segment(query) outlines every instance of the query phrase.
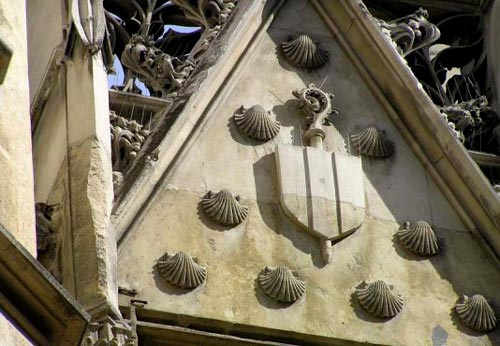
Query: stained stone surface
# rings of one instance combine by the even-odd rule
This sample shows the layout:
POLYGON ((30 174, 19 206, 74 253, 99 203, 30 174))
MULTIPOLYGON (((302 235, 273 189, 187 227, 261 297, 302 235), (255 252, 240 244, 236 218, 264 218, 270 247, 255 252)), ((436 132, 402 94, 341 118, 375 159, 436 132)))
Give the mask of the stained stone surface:
MULTIPOLYGON (((11 49, 13 53, 4 81, 0 88, 0 174, 2 178, 0 184, 0 223, 24 246, 34 255, 36 251, 34 206, 29 106, 29 90, 27 78, 18 78, 22 76, 27 76, 28 71, 27 58, 26 20, 25 16, 26 6, 24 1, 14 2, 6 0, 0 0, 0 37, 11 49)), ((32 344, 0 313, 0 344, 7 346, 23 346, 32 344)))
POLYGON ((448 345, 494 345, 500 343, 499 331, 479 336, 464 332, 450 314, 460 295, 478 290, 494 302, 500 302, 500 275, 441 193, 340 48, 306 1, 293 0, 287 2, 268 30, 257 42, 242 70, 233 76, 237 80, 197 128, 167 178, 163 180, 119 247, 118 285, 133 289, 157 311, 212 319, 224 322, 276 329, 283 336, 289 331, 385 345, 429 346, 436 340, 434 329, 439 325, 448 345), (384 160, 362 159, 366 220, 356 233, 334 245, 332 263, 324 267, 317 240, 303 231, 280 210, 274 151, 277 144, 303 145, 303 132, 308 125, 303 113, 297 110, 291 91, 305 87, 310 83, 322 84, 322 89, 335 94, 334 105, 340 114, 326 130, 325 150, 347 154, 355 152, 348 145, 348 135, 358 126, 374 124, 384 129, 397 148, 394 155, 384 160), (183 294, 163 284, 152 265, 162 254, 188 247, 190 253, 202 259, 211 275, 203 289, 183 294), (405 312, 384 323, 377 322, 353 301, 353 287, 363 280, 371 282, 381 279, 397 286, 398 293, 405 297, 405 312), (266 298, 255 282, 256 275, 263 267, 279 265, 296 269, 307 284, 307 295, 284 310, 266 298), (330 62, 319 70, 304 72, 290 69, 276 54, 277 46, 289 37, 306 31, 330 52, 330 62), (401 249, 394 236, 403 221, 427 220, 442 236, 447 248, 440 256, 420 261, 401 249), (197 205, 207 190, 218 191, 222 189, 236 191, 250 211, 247 220, 229 231, 210 222, 197 205), (271 109, 282 126, 280 134, 268 142, 256 144, 238 132, 230 117, 242 105, 248 107, 258 102, 266 109, 271 109))

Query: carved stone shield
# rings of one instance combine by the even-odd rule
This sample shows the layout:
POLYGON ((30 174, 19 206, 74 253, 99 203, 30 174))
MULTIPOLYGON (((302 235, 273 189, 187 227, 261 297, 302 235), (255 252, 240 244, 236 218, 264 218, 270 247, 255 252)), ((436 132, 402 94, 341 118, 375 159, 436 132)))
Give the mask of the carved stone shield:
POLYGON ((363 174, 360 157, 348 156, 342 154, 329 152, 319 148, 284 145, 278 145, 275 153, 281 197, 281 204, 284 211, 289 217, 313 235, 323 240, 330 240, 334 242, 354 232, 363 222, 365 218, 365 205, 363 181, 363 174))

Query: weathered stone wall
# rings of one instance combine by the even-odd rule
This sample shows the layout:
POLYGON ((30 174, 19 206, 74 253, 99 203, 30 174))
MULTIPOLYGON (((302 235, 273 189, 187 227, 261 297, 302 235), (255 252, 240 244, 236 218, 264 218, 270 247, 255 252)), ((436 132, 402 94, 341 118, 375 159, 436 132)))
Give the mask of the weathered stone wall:
MULTIPOLYGON (((0 0, 0 37, 11 49, 13 53, 4 83, 0 87, 0 168, 2 179, 0 186, 0 221, 17 239, 23 245, 34 255, 36 250, 34 214, 33 187, 29 103, 28 71, 25 5, 24 1, 14 2, 7 0, 0 0)), ((0 319, 0 326, 1 344, 9 346, 30 344, 20 332, 1 314, 0 319)))
POLYGON ((494 345, 500 342, 500 333, 477 334, 463 327, 451 310, 461 295, 483 294, 496 304, 500 303, 500 273, 490 262, 443 196, 365 85, 355 69, 307 2, 297 0, 287 2, 271 26, 256 45, 241 73, 231 76, 237 81, 197 127, 168 177, 157 188, 147 208, 138 218, 119 249, 119 285, 138 290, 138 298, 146 300, 153 310, 268 328, 356 341, 388 345, 494 345), (293 105, 291 91, 305 86, 312 83, 336 95, 334 105, 340 113, 327 128, 325 150, 353 154, 347 136, 357 126, 377 124, 395 144, 396 152, 391 158, 381 160, 362 158, 367 219, 356 233, 333 246, 333 262, 325 266, 321 259, 318 240, 307 234, 284 215, 280 207, 274 153, 277 143, 303 145, 302 135, 307 126, 306 117, 293 105), (156 261, 166 252, 172 254, 179 251, 187 252, 196 257, 208 271, 207 283, 193 291, 183 291, 163 282, 155 267, 156 261), (354 289, 363 281, 384 280, 406 299, 402 313, 387 322, 374 319, 363 311, 353 296, 354 289), (299 277, 307 282, 306 296, 289 307, 265 297, 256 280, 263 267, 284 265, 299 272, 299 277), (208 190, 228 189, 241 197, 241 203, 249 207, 249 216, 240 226, 230 229, 217 226, 204 215, 198 202, 208 190), (277 47, 290 36, 306 32, 330 52, 330 62, 317 71, 305 72, 292 67, 279 56, 277 47), (429 259, 418 259, 401 248, 394 236, 404 221, 425 220, 433 226, 445 245, 443 253, 429 259), (247 107, 258 103, 271 110, 282 125, 280 135, 265 144, 259 144, 239 132, 232 121, 233 114, 242 105, 247 107))

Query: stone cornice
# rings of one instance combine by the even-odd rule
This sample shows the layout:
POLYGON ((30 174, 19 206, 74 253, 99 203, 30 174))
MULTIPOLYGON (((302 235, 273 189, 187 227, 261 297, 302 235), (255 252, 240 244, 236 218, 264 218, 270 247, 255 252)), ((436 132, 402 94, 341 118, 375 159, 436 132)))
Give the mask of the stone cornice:
POLYGON ((420 86, 416 78, 388 41, 376 26, 363 3, 357 0, 338 1, 322 0, 310 0, 327 26, 358 70, 372 92, 382 105, 401 134, 467 227, 498 264, 500 257, 500 202, 490 184, 459 141, 453 136, 438 110, 420 86))
POLYGON ((89 322, 90 317, 79 304, 52 276, 36 259, 32 257, 22 245, 18 243, 12 235, 0 224, 0 307, 9 317, 12 322, 32 341, 38 345, 65 345, 70 346, 79 345, 89 322))

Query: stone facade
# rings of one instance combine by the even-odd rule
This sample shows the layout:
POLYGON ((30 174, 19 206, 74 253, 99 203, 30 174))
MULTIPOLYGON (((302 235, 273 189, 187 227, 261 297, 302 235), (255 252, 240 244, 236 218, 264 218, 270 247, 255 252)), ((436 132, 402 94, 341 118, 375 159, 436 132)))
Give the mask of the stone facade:
MULTIPOLYGON (((74 310, 79 329, 87 325, 85 334, 68 322, 63 333, 43 333, 43 323, 27 328, 17 314, 13 320, 31 341, 26 341, 6 319, 0 319, 0 332, 7 346, 42 343, 134 346, 211 344, 216 345, 495 345, 500 344, 498 321, 500 310, 500 200, 474 161, 479 156, 491 166, 498 157, 468 155, 460 140, 464 133, 450 131, 453 104, 436 107, 404 60, 439 40, 440 33, 425 10, 412 11, 398 20, 375 20, 361 1, 297 0, 229 0, 121 1, 38 0, 15 6, 0 0, 0 44, 6 43, 0 54, 11 58, 1 89, 4 116, 0 118, 0 146, 6 183, 0 185, 0 223, 24 245, 40 261, 50 273, 33 266, 74 310), (124 68, 124 77, 109 90, 112 70, 124 68)), ((32 289, 39 302, 46 305, 48 285, 32 289)), ((54 315, 71 320, 60 312, 54 303, 54 315)), ((460 1, 460 8, 479 5, 460 1)))

